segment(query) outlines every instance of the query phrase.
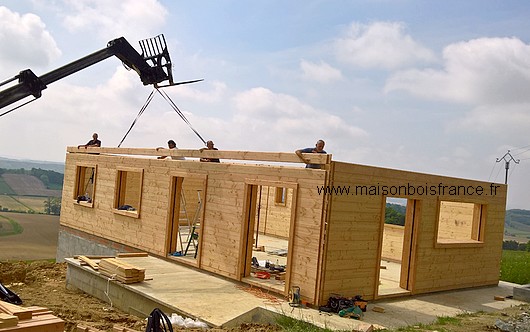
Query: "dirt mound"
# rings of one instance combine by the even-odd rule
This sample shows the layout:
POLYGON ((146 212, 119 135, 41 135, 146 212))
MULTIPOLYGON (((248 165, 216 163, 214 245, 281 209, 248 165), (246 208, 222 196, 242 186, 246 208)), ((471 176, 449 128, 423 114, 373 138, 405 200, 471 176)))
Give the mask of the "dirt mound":
MULTIPOLYGON (((116 324, 134 329, 138 331, 146 331, 146 320, 123 312, 115 308, 110 307, 110 304, 106 303, 77 290, 70 290, 66 288, 66 263, 54 263, 46 261, 35 261, 33 262, 0 262, 0 282, 18 295, 23 301, 23 306, 39 306, 48 308, 58 317, 64 320, 67 332, 75 331, 77 324, 93 327, 105 331, 112 331, 112 327, 116 324)), ((277 327, 265 325, 245 324, 239 328, 231 329, 212 329, 208 331, 227 331, 238 332, 242 331, 253 332, 265 332, 278 331, 277 327)), ((203 329, 179 329, 177 331, 203 331, 203 329)))
POLYGON ((55 190, 47 189, 43 182, 36 177, 32 175, 20 174, 3 174, 2 176, 5 181, 17 195, 26 196, 33 196, 56 197, 61 197, 61 190, 55 190))

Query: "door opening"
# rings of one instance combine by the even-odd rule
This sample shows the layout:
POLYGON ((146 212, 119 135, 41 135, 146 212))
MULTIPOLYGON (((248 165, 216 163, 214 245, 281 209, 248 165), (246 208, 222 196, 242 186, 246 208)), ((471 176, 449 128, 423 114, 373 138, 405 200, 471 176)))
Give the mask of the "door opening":
POLYGON ((417 207, 417 200, 392 197, 387 197, 385 202, 383 230, 380 257, 377 290, 377 297, 408 294, 412 289, 412 272, 414 267, 413 260, 415 252, 414 247, 414 231, 415 211, 417 207))
POLYGON ((242 273, 242 281, 260 286, 283 294, 287 293, 289 274, 289 251, 294 214, 294 207, 296 186, 292 186, 257 184, 247 184, 246 215, 244 229, 244 247, 242 273))
POLYGON ((201 176, 172 176, 170 192, 170 210, 167 237, 167 248, 168 256, 189 262, 196 263, 200 252, 200 244, 204 206, 205 178, 201 176))

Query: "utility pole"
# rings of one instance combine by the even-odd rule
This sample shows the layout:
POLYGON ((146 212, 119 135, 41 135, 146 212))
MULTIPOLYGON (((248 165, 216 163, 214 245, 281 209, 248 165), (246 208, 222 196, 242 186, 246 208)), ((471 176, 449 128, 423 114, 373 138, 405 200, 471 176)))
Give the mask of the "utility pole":
POLYGON ((518 160, 514 159, 510 152, 510 150, 508 150, 506 154, 503 157, 499 158, 496 159, 496 162, 501 162, 499 161, 504 160, 505 162, 505 171, 506 169, 505 178, 505 184, 507 184, 508 177, 508 173, 510 162, 510 161, 514 161, 517 165, 518 164, 520 160, 518 160))

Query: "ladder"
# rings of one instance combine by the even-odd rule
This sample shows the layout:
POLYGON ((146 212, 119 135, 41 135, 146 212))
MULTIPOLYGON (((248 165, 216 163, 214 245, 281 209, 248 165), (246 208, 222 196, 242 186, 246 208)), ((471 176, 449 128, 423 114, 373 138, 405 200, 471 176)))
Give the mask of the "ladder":
POLYGON ((187 213, 185 196, 183 191, 181 191, 180 198, 181 199, 179 211, 178 224, 178 231, 180 247, 180 252, 184 252, 183 243, 188 241, 187 240, 187 239, 183 241, 183 238, 181 222, 184 222, 187 226, 187 231, 191 230, 190 220, 187 213))
POLYGON ((191 226, 190 231, 188 235, 187 244, 186 248, 184 252, 184 256, 186 256, 188 252, 191 244, 194 248, 194 258, 198 257, 197 256, 198 250, 198 239, 199 235, 198 230, 200 227, 200 220, 202 209, 201 189, 197 190, 198 202, 194 217, 191 226))

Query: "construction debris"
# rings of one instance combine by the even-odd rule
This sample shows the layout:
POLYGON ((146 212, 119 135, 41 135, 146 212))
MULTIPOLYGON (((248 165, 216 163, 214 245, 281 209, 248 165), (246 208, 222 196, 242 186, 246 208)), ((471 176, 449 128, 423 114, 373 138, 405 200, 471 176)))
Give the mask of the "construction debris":
POLYGON ((53 315, 47 308, 34 306, 25 308, 20 306, 1 301, 0 302, 0 328, 2 332, 60 332, 64 331, 65 324, 63 320, 53 315))
POLYGON ((380 313, 384 313, 385 311, 386 310, 382 307, 374 306, 372 309, 372 311, 380 313))
MULTIPOLYGON (((79 324, 76 327, 76 328, 75 332, 104 332, 103 330, 97 329, 93 327, 79 324)), ((140 331, 134 330, 129 328, 118 325, 114 325, 112 329, 113 332, 142 332, 140 331)))
POLYGON ((93 268, 94 270, 98 270, 98 263, 97 263, 93 260, 92 259, 87 257, 88 256, 84 256, 80 255, 82 256, 78 256, 78 259, 83 262, 87 264, 93 268))

